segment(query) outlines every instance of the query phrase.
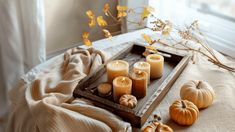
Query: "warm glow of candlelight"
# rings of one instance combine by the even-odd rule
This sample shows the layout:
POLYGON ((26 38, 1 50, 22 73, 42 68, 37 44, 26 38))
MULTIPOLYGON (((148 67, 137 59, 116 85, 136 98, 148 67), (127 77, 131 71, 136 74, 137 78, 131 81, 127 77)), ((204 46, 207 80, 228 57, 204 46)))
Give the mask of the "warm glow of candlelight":
POLYGON ((142 72, 141 71, 137 71, 137 73, 139 76, 142 72))
POLYGON ((150 82, 150 64, 146 62, 142 61, 138 62, 136 62, 133 66, 133 70, 136 71, 142 71, 140 72, 136 72, 134 73, 138 76, 142 76, 143 72, 142 74, 143 71, 147 73, 148 75, 148 80, 147 78, 149 84, 150 82))
POLYGON ((112 84, 113 82, 113 97, 115 102, 119 102, 119 99, 122 95, 127 94, 131 94, 132 90, 132 80, 128 77, 122 76, 118 76, 120 77, 116 77, 113 81, 112 84))
POLYGON ((124 76, 121 81, 124 82, 125 80, 124 76))
MULTIPOLYGON (((113 79, 119 76, 128 76, 129 70, 129 63, 125 61, 121 60, 116 60, 109 62, 106 67, 107 71, 107 78, 109 83, 112 83, 113 79)), ((121 77, 120 81, 122 79, 121 77)))

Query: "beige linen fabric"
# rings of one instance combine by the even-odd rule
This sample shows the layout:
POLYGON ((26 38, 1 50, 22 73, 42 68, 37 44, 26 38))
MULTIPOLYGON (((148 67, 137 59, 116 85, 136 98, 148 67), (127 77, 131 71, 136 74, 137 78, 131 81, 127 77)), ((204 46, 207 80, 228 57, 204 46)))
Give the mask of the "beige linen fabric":
POLYGON ((12 112, 9 119, 7 131, 12 132, 34 132, 38 131, 45 132, 72 132, 76 131, 93 132, 94 130, 98 132, 119 131, 131 131, 130 124, 122 121, 122 120, 113 114, 103 109, 93 106, 92 103, 84 99, 72 99, 72 93, 79 81, 87 75, 96 71, 96 68, 105 62, 108 57, 102 52, 91 48, 87 50, 78 48, 74 48, 67 51, 62 58, 61 56, 51 62, 39 71, 33 73, 29 72, 24 78, 23 76, 25 82, 22 82, 11 94, 11 100, 13 104, 12 108, 12 112), (31 76, 35 76, 33 80, 31 76))

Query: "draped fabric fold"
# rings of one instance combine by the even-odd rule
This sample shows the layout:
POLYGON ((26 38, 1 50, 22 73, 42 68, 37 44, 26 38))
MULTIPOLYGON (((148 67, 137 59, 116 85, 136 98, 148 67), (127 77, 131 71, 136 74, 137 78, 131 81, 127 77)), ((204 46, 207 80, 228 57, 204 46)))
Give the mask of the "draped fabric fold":
POLYGON ((74 48, 67 51, 64 55, 57 58, 52 58, 55 60, 48 62, 49 64, 35 74, 35 80, 32 81, 25 78, 25 83, 22 83, 12 94, 13 102, 18 101, 13 107, 9 120, 8 127, 8 131, 27 132, 34 132, 38 131, 47 132, 71 132, 76 131, 93 132, 94 130, 98 132, 109 131, 120 132, 131 131, 131 127, 130 124, 123 121, 115 115, 103 109, 96 107, 88 100, 79 98, 75 99, 73 98, 72 94, 79 81, 89 74, 96 72, 97 68, 95 68, 105 63, 107 56, 102 52, 92 48, 87 50, 78 48, 74 48), (20 93, 22 95, 13 96, 20 93), (23 91, 21 93, 17 90, 23 91))

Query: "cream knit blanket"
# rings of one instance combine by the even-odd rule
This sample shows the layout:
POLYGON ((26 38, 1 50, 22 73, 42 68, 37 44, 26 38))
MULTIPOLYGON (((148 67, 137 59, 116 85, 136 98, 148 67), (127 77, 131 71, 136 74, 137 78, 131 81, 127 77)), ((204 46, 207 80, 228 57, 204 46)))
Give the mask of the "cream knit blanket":
POLYGON ((28 73, 27 77, 34 76, 32 81, 25 77, 24 83, 19 84, 18 88, 11 92, 12 112, 9 119, 7 131, 11 132, 15 131, 16 132, 71 132, 79 131, 90 132, 127 131, 131 131, 130 124, 123 121, 118 117, 111 113, 103 109, 93 106, 92 103, 84 99, 76 99, 72 98, 72 94, 78 82, 87 75, 95 71, 97 67, 104 63, 106 60, 106 55, 102 52, 97 50, 91 49, 86 50, 77 48, 74 48, 67 51, 64 56, 62 61, 59 57, 53 61, 41 71, 37 71, 37 75, 35 75, 28 73))

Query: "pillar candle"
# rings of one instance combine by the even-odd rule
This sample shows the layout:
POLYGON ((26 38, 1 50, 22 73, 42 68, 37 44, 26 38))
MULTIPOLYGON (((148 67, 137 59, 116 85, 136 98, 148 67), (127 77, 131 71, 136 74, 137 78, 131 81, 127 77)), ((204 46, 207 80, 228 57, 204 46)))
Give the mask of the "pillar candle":
POLYGON ((148 80, 148 74, 144 71, 136 70, 132 70, 134 71, 130 74, 130 78, 132 79, 132 93, 137 99, 145 97, 146 95, 148 80))
POLYGON ((138 72, 138 70, 145 71, 148 75, 147 74, 148 82, 149 84, 150 82, 150 64, 146 62, 136 62, 133 67, 133 70, 137 70, 138 72))
POLYGON ((115 77, 122 76, 128 76, 129 70, 129 66, 128 62, 121 60, 114 60, 116 61, 112 61, 107 64, 107 75, 108 81, 111 85, 112 83, 112 82, 115 77))
POLYGON ((160 78, 162 76, 164 67, 164 57, 158 54, 151 54, 146 57, 146 61, 150 64, 150 77, 153 78, 160 78))
POLYGON ((111 95, 112 87, 112 85, 108 83, 101 83, 100 85, 99 83, 97 90, 98 88, 98 93, 101 97, 105 97, 111 95))
POLYGON ((130 78, 122 76, 118 76, 120 77, 116 77, 113 81, 113 97, 115 102, 119 102, 119 99, 122 95, 127 94, 131 94, 132 90, 132 80, 130 78))

